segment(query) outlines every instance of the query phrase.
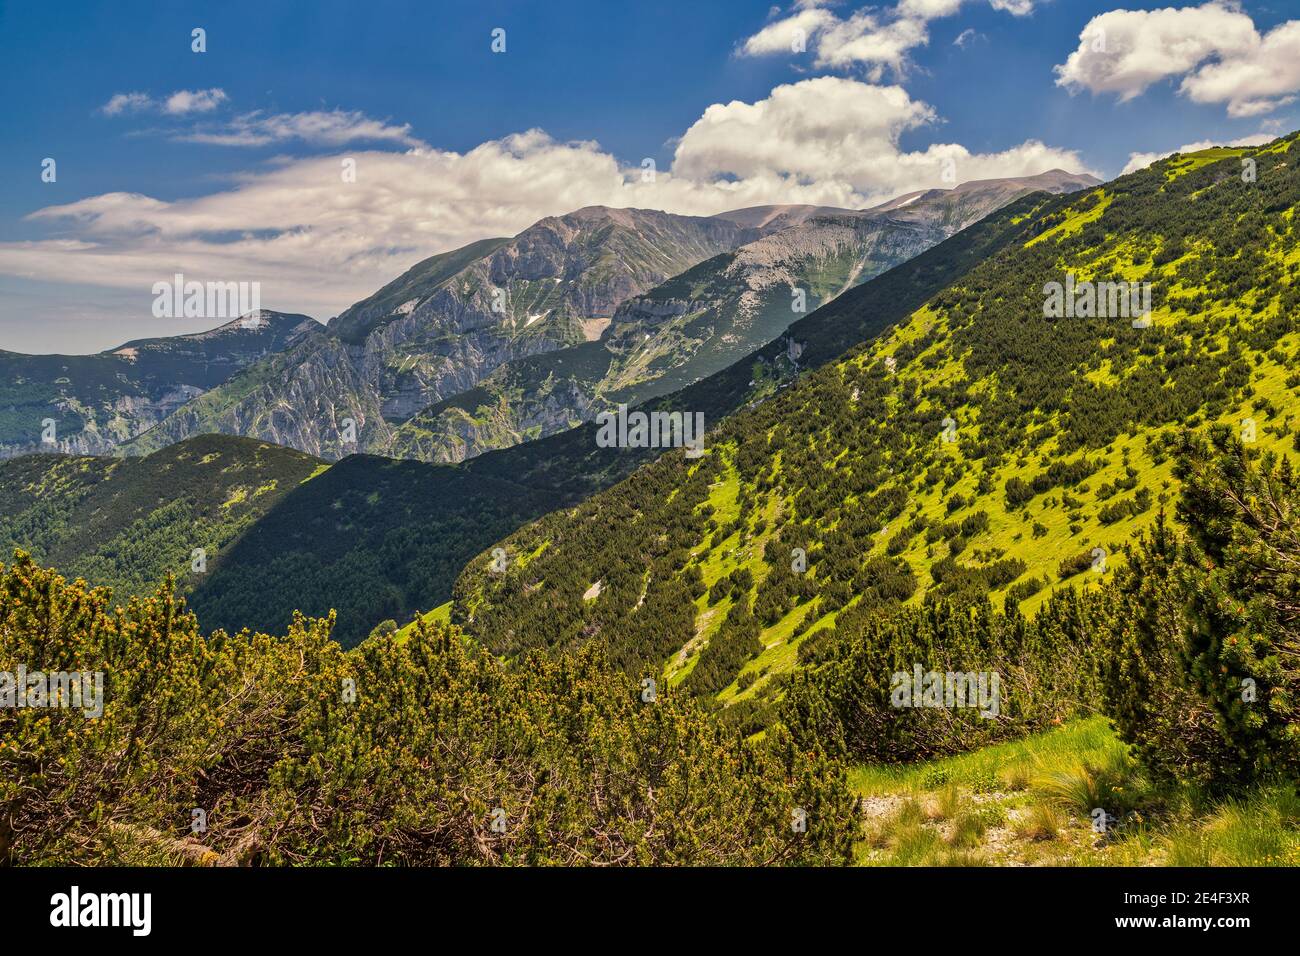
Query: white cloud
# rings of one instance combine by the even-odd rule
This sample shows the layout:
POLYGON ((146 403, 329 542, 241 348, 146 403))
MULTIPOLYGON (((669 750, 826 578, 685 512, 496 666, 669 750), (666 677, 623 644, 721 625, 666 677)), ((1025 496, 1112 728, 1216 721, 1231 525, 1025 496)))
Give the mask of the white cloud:
POLYGON ((109 116, 114 116, 129 112, 136 112, 147 108, 154 102, 147 94, 139 92, 131 92, 127 93, 115 93, 101 108, 101 112, 109 116))
POLYGON ((212 111, 228 99, 227 94, 220 87, 203 90, 178 90, 159 100, 143 92, 116 93, 101 108, 101 112, 109 116, 148 111, 174 116, 212 111))
POLYGON ((236 146, 259 146, 296 140, 315 145, 338 146, 357 141, 379 141, 414 147, 426 145, 412 135, 410 124, 394 125, 372 119, 357 111, 332 110, 281 114, 263 114, 260 110, 245 114, 217 126, 200 128, 177 134, 174 138, 184 141, 213 145, 236 146))
MULTIPOLYGON (((906 70, 909 52, 929 43, 929 21, 955 15, 967 0, 900 0, 893 8, 864 7, 842 18, 816 4, 796 4, 795 12, 770 24, 743 42, 737 52, 743 56, 759 56, 783 53, 799 53, 804 47, 814 53, 813 66, 819 69, 846 69, 861 66, 873 82, 879 82, 887 69, 899 76, 906 70)), ((1036 0, 988 0, 994 9, 1022 17, 1032 12, 1036 0)))
POLYGON ((741 55, 756 56, 780 53, 797 52, 799 47, 820 31, 838 20, 831 12, 818 8, 807 8, 786 18, 768 25, 745 41, 740 48, 741 55))
POLYGON ((1179 92, 1200 104, 1224 104, 1230 117, 1258 116, 1291 101, 1300 89, 1300 21, 1287 21, 1261 37, 1252 19, 1234 2, 1216 0, 1199 6, 1140 11, 1114 10, 1094 17, 1081 31, 1079 47, 1056 69, 1058 85, 1074 90, 1117 94, 1121 101, 1131 100, 1159 81, 1181 77, 1179 92))
POLYGON ((909 51, 928 43, 927 21, 905 17, 887 20, 869 12, 859 11, 847 19, 830 25, 818 38, 817 55, 814 65, 819 68, 845 69, 856 64, 868 65, 872 79, 878 81, 887 66, 897 75, 903 72, 909 51))
MULTIPOLYGON (((590 205, 631 206, 702 215, 762 203, 801 202, 860 208, 912 189, 953 185, 942 178, 946 159, 955 164, 958 181, 1033 174, 1057 167, 1086 172, 1079 155, 1030 140, 997 153, 973 153, 958 143, 935 143, 922 150, 903 151, 899 136, 935 122, 935 111, 897 86, 878 87, 843 77, 822 77, 777 87, 763 100, 711 105, 677 142, 672 168, 643 183, 640 166, 625 167, 593 142, 557 142, 537 129, 488 142, 463 153, 421 146, 399 151, 377 149, 277 161, 239 178, 233 187, 199 197, 166 201, 138 194, 110 193, 39 210, 27 218, 51 229, 57 240, 0 243, 0 274, 118 291, 138 299, 141 314, 148 314, 152 284, 179 272, 199 281, 260 281, 264 306, 328 317, 370 293, 420 259, 485 237, 514 235, 539 219, 590 205), (356 182, 343 182, 343 159, 356 162, 356 182)), ((323 124, 324 136, 339 135, 332 120, 323 124)), ((288 123, 295 135, 303 135, 302 123, 288 123)))
POLYGON ((965 0, 900 0, 896 8, 897 13, 902 16, 926 20, 938 19, 956 14, 965 0))
POLYGON ((1246 56, 1230 57, 1207 65, 1183 81, 1181 88, 1193 101, 1203 103, 1226 103, 1231 116, 1251 116, 1270 111, 1293 100, 1295 92, 1300 91, 1300 19, 1280 24, 1267 34, 1246 56))
POLYGON ((217 87, 212 89, 192 91, 180 90, 170 95, 164 102, 162 107, 164 112, 170 115, 180 115, 209 112, 215 109, 228 98, 226 93, 217 87))
POLYGON ((899 134, 933 121, 936 113, 926 104, 913 100, 900 86, 878 86, 838 77, 821 77, 775 88, 766 99, 753 103, 735 102, 711 105, 680 139, 675 153, 673 172, 698 181, 710 181, 729 176, 741 182, 768 176, 789 177, 794 183, 816 183, 823 189, 833 182, 846 192, 879 192, 893 187, 899 134), (879 166, 874 176, 867 170, 879 166))
POLYGON ((1211 148, 1217 146, 1258 146, 1272 141, 1276 136, 1266 133, 1257 133, 1227 142, 1215 142, 1206 140, 1185 144, 1175 149, 1159 152, 1131 152, 1127 163, 1120 173, 1123 175, 1143 169, 1155 162, 1175 153, 1185 154, 1211 148))
POLYGON ((945 160, 954 162, 959 180, 1027 175, 1058 167, 1084 172, 1086 166, 1075 152, 1050 148, 1032 140, 997 154, 974 154, 959 144, 934 143, 922 151, 903 152, 898 146, 901 134, 936 122, 936 113, 929 105, 913 99, 902 87, 872 85, 846 78, 825 76, 775 88, 766 100, 712 105, 686 132, 677 145, 672 173, 699 183, 725 184, 737 193, 763 186, 770 195, 792 197, 760 201, 800 201, 859 206, 913 189, 949 186, 942 178, 945 160))
MULTIPOLYGON (((326 147, 335 147, 354 142, 386 142, 409 147, 421 147, 426 145, 412 135, 409 124, 395 125, 369 118, 360 112, 335 110, 269 114, 259 111, 251 111, 220 121, 206 120, 205 124, 162 131, 172 140, 222 146, 253 147, 296 141, 326 147)), ((220 87, 201 90, 178 90, 159 100, 143 92, 117 93, 100 108, 108 117, 147 111, 177 118, 210 113, 228 101, 228 95, 220 87)))

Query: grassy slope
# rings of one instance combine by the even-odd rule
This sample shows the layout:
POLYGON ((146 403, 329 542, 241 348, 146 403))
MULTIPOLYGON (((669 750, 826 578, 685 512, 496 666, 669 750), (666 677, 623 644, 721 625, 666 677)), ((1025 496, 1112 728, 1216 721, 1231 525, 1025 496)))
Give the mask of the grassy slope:
POLYGON ((861 798, 863 828, 856 858, 861 865, 972 865, 1177 866, 1300 865, 1300 795, 1280 788, 1263 789, 1242 800, 1215 800, 1184 786, 1157 787, 1146 779, 1101 717, 1070 723, 1042 734, 949 758, 900 767, 859 767, 850 772, 850 783, 861 798), (1103 807, 1112 818, 1103 834, 1095 831, 1092 810, 1103 807))
MULTIPOLYGON (((1053 445, 1027 441, 1019 457, 991 471, 995 496, 978 495, 975 471, 948 488, 937 484, 918 496, 908 514, 935 522, 958 521, 980 510, 991 516, 988 530, 968 540, 967 551, 1022 559, 1029 567, 1016 581, 1038 578, 1050 583, 1020 604, 1030 614, 1054 591, 1062 587, 1097 585, 1105 575, 1086 572, 1066 578, 1059 576, 1058 563, 1072 554, 1102 546, 1107 552, 1108 569, 1122 561, 1120 549, 1153 522, 1157 508, 1107 524, 1098 515, 1105 504, 1131 497, 1136 488, 1148 489, 1156 500, 1167 499, 1173 489, 1172 460, 1150 449, 1153 435, 1149 432, 1122 436, 1084 456, 1102 461, 1102 467, 1068 494, 1081 505, 1069 507, 1060 488, 1036 495, 1024 510, 1010 510, 999 499, 1008 479, 1031 479, 1053 456, 1053 445), (1136 487, 1103 499, 1097 494, 1102 486, 1126 478, 1129 466, 1136 471, 1136 487), (952 511, 945 505, 958 495, 971 503, 952 511)), ((1250 351, 1253 395, 1211 419, 1238 428, 1248 419, 1254 420, 1257 445, 1300 461, 1288 428, 1298 389, 1286 382, 1294 367, 1286 356, 1300 354, 1300 332, 1284 336, 1277 344, 1283 356, 1250 351)), ((860 369, 931 332, 944 332, 944 320, 924 307, 855 360, 860 369)), ((796 662, 788 627, 783 623, 764 632, 765 651, 745 665, 742 673, 773 675, 786 671, 796 662)), ((910 373, 929 384, 962 378, 962 356, 947 355, 940 339, 898 374, 905 379, 910 373)), ((1057 225, 1027 243, 1025 247, 1074 235, 1086 224, 1101 219, 1110 200, 1100 188, 1101 200, 1086 211, 1072 211, 1057 225)), ((1170 180, 1211 163, 1240 155, 1244 150, 1215 150, 1171 160, 1170 180)), ((902 554, 925 583, 934 558, 943 556, 920 534, 902 554)), ((1239 302, 1222 301, 1198 318, 1209 324, 1249 315, 1239 302)), ((1122 380, 1108 373, 1109 358, 1103 358, 1098 372, 1080 372, 1109 387, 1122 387, 1122 380)), ((1278 247, 1272 252, 1280 266, 1300 262, 1300 250, 1278 247)), ((727 701, 754 695, 761 681, 739 694, 734 685, 720 696, 727 701)), ((962 430, 945 451, 955 461, 962 461, 962 430)), ((1172 321, 1171 309, 1155 311, 1156 326, 1172 321)), ((883 534, 865 554, 884 554, 886 541, 883 534)), ((1163 267, 1163 276, 1173 281, 1179 262, 1163 267)), ((1070 263, 1083 278, 1092 263, 1070 263)), ((999 606, 1007 586, 990 593, 999 606)), ((1118 350, 1114 341, 1106 341, 1101 354, 1118 350)), ((964 406, 953 411, 958 420, 973 408, 964 406)), ((1228 345, 1227 333, 1215 337, 1220 347, 1228 345)), ((814 617, 815 626, 828 626, 831 622, 814 617)), ((979 384, 996 389, 996 379, 979 384)), ((795 642, 809 635, 804 629, 795 642)))

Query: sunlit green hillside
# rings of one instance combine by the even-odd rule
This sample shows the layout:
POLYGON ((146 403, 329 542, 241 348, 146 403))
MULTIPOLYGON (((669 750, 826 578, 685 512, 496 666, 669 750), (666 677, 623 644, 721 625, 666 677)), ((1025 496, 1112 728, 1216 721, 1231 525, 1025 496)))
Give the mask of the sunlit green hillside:
POLYGON ((1294 456, 1300 258, 1293 216, 1300 194, 1294 136, 1265 147, 1175 156, 1029 218, 1027 240, 999 251, 882 336, 716 430, 702 461, 672 454, 582 506, 538 521, 502 544, 513 556, 541 554, 494 575, 485 558, 473 563, 458 585, 455 617, 496 650, 565 645, 603 634, 625 662, 726 701, 774 699, 810 637, 833 628, 843 613, 943 596, 958 603, 1010 599, 1031 614, 1053 590, 1107 581, 1123 559, 1120 548, 1151 523, 1174 489, 1172 448, 1187 431, 1225 422, 1256 447, 1294 456), (1046 284, 1076 281, 1150 283, 1150 316, 1046 318, 1046 284), (1242 176, 1245 158, 1256 163, 1257 177, 1242 176))

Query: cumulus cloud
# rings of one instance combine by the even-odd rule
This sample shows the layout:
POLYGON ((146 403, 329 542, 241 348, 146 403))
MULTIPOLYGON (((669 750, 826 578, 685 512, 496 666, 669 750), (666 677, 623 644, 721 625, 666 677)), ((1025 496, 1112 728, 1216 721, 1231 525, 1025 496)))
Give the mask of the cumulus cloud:
POLYGON ((699 216, 762 203, 797 202, 860 208, 913 189, 951 186, 944 169, 955 168, 957 181, 1038 173, 1055 167, 1088 171, 1078 155, 1031 140, 994 153, 974 153, 957 143, 935 143, 922 150, 902 150, 900 135, 936 122, 935 111, 897 86, 883 87, 832 75, 777 87, 763 100, 711 105, 677 141, 672 165, 647 182, 639 165, 627 166, 593 142, 558 142, 538 129, 487 142, 464 153, 419 145, 405 150, 371 149, 282 160, 241 176, 232 187, 203 196, 168 201, 133 193, 110 193, 42 209, 27 217, 56 239, 0 243, 0 274, 124 291, 139 296, 141 313, 147 312, 152 284, 178 271, 197 281, 260 281, 264 306, 328 317, 371 292, 420 259, 485 237, 514 235, 539 219, 590 205, 653 208, 699 216), (345 182, 346 160, 355 160, 355 182, 345 182))
POLYGON ((878 81, 887 67, 899 76, 905 69, 908 51, 928 43, 928 30, 924 20, 905 17, 890 19, 868 12, 859 11, 843 21, 838 21, 825 29, 818 38, 815 66, 844 69, 860 64, 867 65, 870 78, 878 81))
POLYGON ((1211 148, 1217 146, 1258 146, 1272 141, 1276 136, 1266 133, 1257 133, 1227 142, 1215 142, 1206 140, 1185 144, 1177 148, 1161 152, 1137 152, 1131 153, 1127 162, 1120 174, 1123 175, 1143 169, 1155 162, 1176 153, 1185 154, 1211 148))
POLYGON ((1300 21, 1293 20, 1276 27, 1266 35, 1244 56, 1231 57, 1206 65, 1183 81, 1181 89, 1194 101, 1202 103, 1226 103, 1230 115, 1241 117, 1258 115, 1294 101, 1296 91, 1300 91, 1300 21))
POLYGON ((1224 104, 1230 117, 1244 117, 1264 114, 1292 101, 1300 86, 1300 21, 1287 21, 1261 36, 1250 16, 1235 2, 1214 0, 1204 5, 1146 11, 1114 10, 1096 16, 1081 30, 1079 46, 1056 70, 1057 84, 1073 91, 1116 94, 1123 102, 1139 96, 1155 83, 1180 78, 1179 92, 1200 104, 1224 104))
POLYGON ((898 144, 903 133, 934 123, 938 117, 930 105, 914 99, 900 86, 879 86, 841 77, 825 76, 776 87, 767 98, 754 103, 734 102, 710 106, 679 140, 672 168, 674 175, 736 193, 761 192, 771 197, 760 201, 794 201, 859 206, 913 189, 938 188, 953 184, 944 180, 944 169, 954 167, 960 180, 1028 175, 1057 167, 1087 172, 1080 155, 1031 140, 1001 152, 977 154, 956 143, 934 143, 923 150, 903 151, 898 144))
MULTIPOLYGON (((783 18, 774 21, 744 41, 737 50, 739 56, 754 56, 811 51, 814 55, 813 66, 820 69, 847 69, 859 66, 873 82, 879 82, 888 70, 899 76, 907 69, 909 52, 929 43, 929 21, 955 15, 967 0, 900 0, 893 8, 864 7, 842 18, 817 3, 800 3, 783 18)), ((988 0, 994 9, 1020 16, 1032 13, 1035 0, 988 0)))
POLYGON ((838 20, 832 12, 819 8, 809 8, 800 10, 785 18, 770 24, 743 42, 739 51, 742 55, 759 56, 787 52, 800 52, 805 49, 807 40, 838 20))
POLYGON ((895 145, 901 133, 933 121, 936 113, 926 104, 913 100, 902 87, 871 85, 844 78, 826 76, 777 87, 766 99, 751 103, 738 101, 710 106, 677 143, 673 172, 701 181, 727 176, 743 181, 771 175, 790 177, 795 183, 827 183, 836 181, 854 190, 876 191, 891 186, 899 153, 895 145), (873 176, 867 168, 878 167, 873 176))

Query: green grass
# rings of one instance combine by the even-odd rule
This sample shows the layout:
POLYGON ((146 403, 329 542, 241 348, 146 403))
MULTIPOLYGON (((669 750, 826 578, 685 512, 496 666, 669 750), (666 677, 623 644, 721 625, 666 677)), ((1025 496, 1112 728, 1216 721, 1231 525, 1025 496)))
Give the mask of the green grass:
POLYGON ((399 629, 396 636, 399 641, 405 641, 413 634, 419 621, 423 620, 429 623, 439 623, 446 624, 450 623, 450 615, 452 602, 448 601, 429 612, 412 619, 410 623, 399 629))
POLYGON ((855 767, 849 773, 850 784, 859 795, 872 796, 902 791, 921 792, 929 789, 936 778, 970 787, 980 786, 992 778, 1012 779, 1017 770, 1030 769, 1039 775, 1068 770, 1082 760, 1102 761, 1127 754, 1127 747, 1114 736, 1104 718, 1099 717, 1069 723, 1058 729, 949 758, 904 766, 892 765, 855 767))
POLYGON ((863 835, 855 856, 861 865, 1275 866, 1300 866, 1300 797, 1293 786, 1264 786, 1233 798, 1212 800, 1192 787, 1152 785, 1101 717, 1074 722, 1019 740, 948 758, 903 766, 860 766, 849 771, 850 786, 865 800, 863 835), (1100 806, 1116 819, 1103 835, 1093 831, 1092 810, 1100 806))
POLYGON ((1165 173, 1167 181, 1172 181, 1203 166, 1225 159, 1243 155, 1248 151, 1242 148, 1222 147, 1214 147, 1207 149, 1181 155, 1179 159, 1170 163, 1165 173))
POLYGON ((1030 240, 1024 245, 1028 247, 1050 239, 1055 241, 1061 238, 1075 234, 1087 224, 1102 217, 1113 198, 1105 193, 1104 189, 1099 189, 1094 192, 1088 193, 1085 199, 1090 199, 1099 194, 1101 198, 1093 203, 1090 208, 1083 210, 1072 209, 1063 221, 1030 240))

